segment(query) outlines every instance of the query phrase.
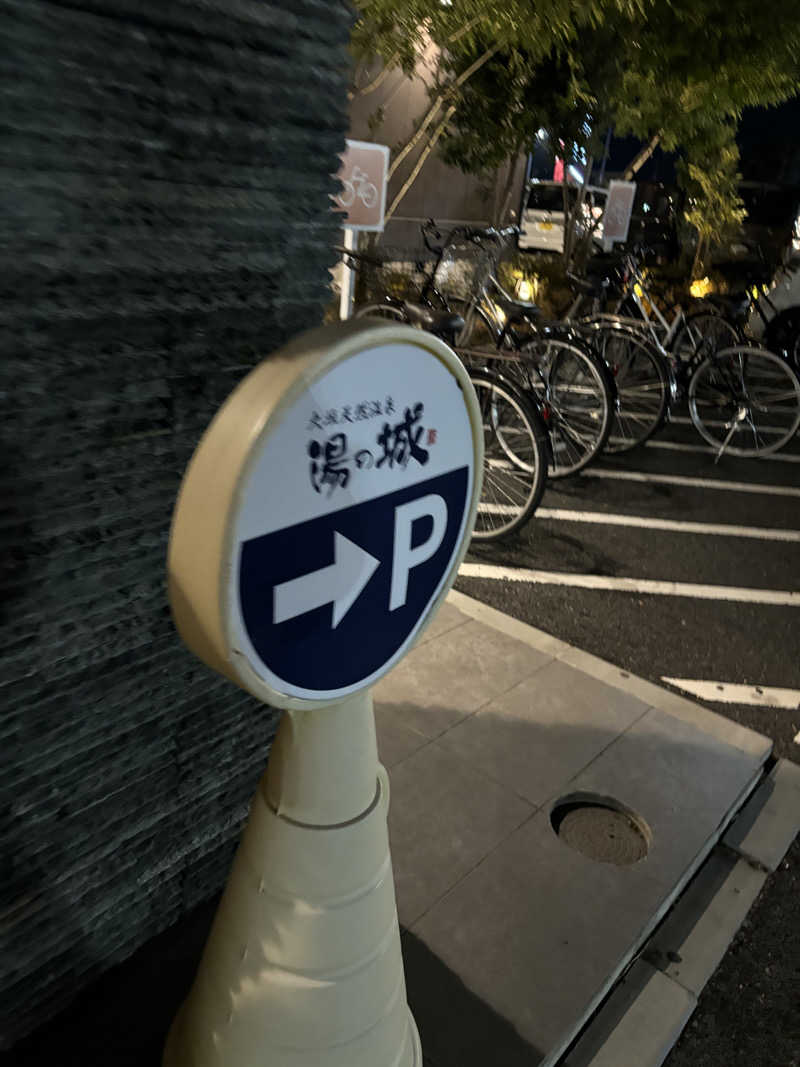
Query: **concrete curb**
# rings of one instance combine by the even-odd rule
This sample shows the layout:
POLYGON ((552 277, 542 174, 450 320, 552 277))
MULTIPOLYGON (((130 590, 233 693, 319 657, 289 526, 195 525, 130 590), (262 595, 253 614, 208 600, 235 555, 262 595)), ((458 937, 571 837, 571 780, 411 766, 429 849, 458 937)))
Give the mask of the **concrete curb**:
POLYGON ((561 1062, 564 1067, 660 1067, 674 1045, 696 1006, 697 997, 642 960, 638 960, 619 983, 599 1013, 571 1051, 561 1062))
POLYGON ((723 839, 724 844, 770 873, 776 870, 800 829, 800 766, 786 760, 779 760, 748 803, 743 808, 723 839))

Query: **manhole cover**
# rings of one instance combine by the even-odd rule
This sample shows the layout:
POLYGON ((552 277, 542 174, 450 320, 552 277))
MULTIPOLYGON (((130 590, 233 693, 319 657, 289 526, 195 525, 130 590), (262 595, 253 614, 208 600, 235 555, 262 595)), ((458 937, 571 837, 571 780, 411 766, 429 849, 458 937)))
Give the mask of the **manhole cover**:
POLYGON ((557 835, 564 843, 592 860, 622 866, 632 865, 645 858, 648 852, 649 833, 643 821, 633 814, 613 806, 608 801, 592 800, 565 801, 557 805, 551 815, 551 823, 557 835))

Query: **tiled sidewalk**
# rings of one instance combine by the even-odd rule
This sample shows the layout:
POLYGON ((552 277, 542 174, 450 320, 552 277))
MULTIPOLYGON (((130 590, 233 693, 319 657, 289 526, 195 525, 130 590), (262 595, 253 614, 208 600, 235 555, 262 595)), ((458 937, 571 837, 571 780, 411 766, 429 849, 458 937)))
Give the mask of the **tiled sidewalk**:
MULTIPOLYGON (((519 1063, 552 1063, 559 1057, 718 839, 722 827, 753 785, 770 750, 769 740, 454 592, 419 645, 375 689, 379 749, 391 779, 390 831, 400 922, 419 943, 415 951, 442 967, 441 994, 426 980, 426 1013, 434 1012, 440 1033, 433 1035, 420 1020, 423 1047, 433 1062, 456 1066, 461 1061, 440 1040, 458 1024, 448 1017, 447 1001, 460 1002, 449 987, 460 983, 488 1010, 507 1022, 524 1046, 519 1063), (596 862, 563 844, 552 828, 550 814, 558 799, 589 796, 611 800, 639 816, 650 839, 648 857, 628 868, 596 862), (429 999, 442 996, 438 1013, 429 999)), ((409 998, 414 1005, 414 962, 407 959, 409 998)))

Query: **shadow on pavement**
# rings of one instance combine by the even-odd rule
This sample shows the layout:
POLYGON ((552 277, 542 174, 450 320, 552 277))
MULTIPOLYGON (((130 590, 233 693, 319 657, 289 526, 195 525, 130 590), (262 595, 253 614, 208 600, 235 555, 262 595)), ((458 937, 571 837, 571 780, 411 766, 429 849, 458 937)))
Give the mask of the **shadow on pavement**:
MULTIPOLYGON (((64 1067, 86 1067, 92 1063, 108 1067, 159 1067, 165 1037, 175 1012, 190 986, 219 901, 215 897, 140 949, 125 963, 112 969, 78 996, 66 1010, 0 1057, 2 1067, 39 1067, 46 1062, 64 1067)), ((508 1067, 529 1067, 541 1058, 517 1033, 515 1029, 469 991, 458 978, 410 932, 401 931, 409 1001, 420 1031, 426 1067, 468 1067, 496 1063, 508 1067)))
POLYGON ((446 967, 420 940, 407 930, 402 930, 402 942, 408 1001, 420 1032, 425 1067, 486 1067, 491 1064, 507 1067, 531 1067, 542 1060, 542 1054, 525 1041, 511 1024, 500 1016, 465 986, 459 977, 446 967))

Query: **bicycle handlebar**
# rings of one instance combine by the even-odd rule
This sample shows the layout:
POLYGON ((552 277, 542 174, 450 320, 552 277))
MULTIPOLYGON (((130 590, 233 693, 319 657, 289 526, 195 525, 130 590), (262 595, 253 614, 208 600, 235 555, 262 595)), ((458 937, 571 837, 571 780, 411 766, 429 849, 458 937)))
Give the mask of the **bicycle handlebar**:
POLYGON ((441 247, 435 247, 431 242, 444 240, 448 241, 457 236, 462 236, 468 240, 478 241, 483 240, 491 240, 506 241, 510 236, 518 235, 521 231, 518 226, 512 225, 499 230, 493 226, 485 227, 460 226, 452 229, 446 239, 433 219, 429 219, 420 225, 420 229, 425 246, 430 252, 437 254, 441 251, 441 247))
POLYGON ((483 239, 504 240, 521 232, 519 227, 513 225, 499 230, 493 226, 482 228, 466 228, 466 235, 471 239, 483 239))
POLYGON ((385 263, 382 259, 360 252, 340 246, 334 246, 334 250, 344 257, 350 257, 356 262, 380 268, 384 267, 385 263))

